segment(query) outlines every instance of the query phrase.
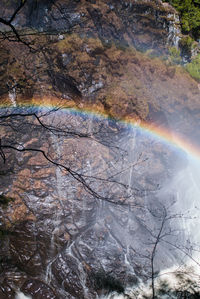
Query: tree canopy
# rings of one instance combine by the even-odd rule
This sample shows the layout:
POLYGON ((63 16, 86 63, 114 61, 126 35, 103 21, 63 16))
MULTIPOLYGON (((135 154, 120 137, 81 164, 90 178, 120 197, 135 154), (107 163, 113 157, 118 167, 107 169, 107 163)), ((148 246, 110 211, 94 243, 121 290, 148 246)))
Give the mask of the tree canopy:
POLYGON ((174 6, 180 14, 183 33, 188 33, 192 35, 195 39, 199 39, 200 37, 200 0, 167 0, 170 4, 174 6))

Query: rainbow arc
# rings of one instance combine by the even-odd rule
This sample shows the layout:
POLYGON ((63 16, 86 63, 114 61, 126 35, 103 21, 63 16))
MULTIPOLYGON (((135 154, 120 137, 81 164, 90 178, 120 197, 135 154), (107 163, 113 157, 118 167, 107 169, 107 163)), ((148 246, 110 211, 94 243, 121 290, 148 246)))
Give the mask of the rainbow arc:
MULTIPOLYGON (((95 108, 74 108, 74 103, 68 105, 66 108, 59 99, 55 100, 49 99, 48 101, 43 99, 43 100, 33 102, 32 104, 28 103, 19 105, 18 108, 22 107, 27 109, 35 107, 36 108, 46 109, 58 108, 67 113, 77 113, 83 116, 91 117, 95 117, 101 120, 106 119, 110 119, 129 126, 140 129, 153 138, 159 138, 159 140, 164 142, 171 146, 184 152, 196 159, 200 161, 200 148, 194 145, 184 137, 183 137, 176 133, 171 131, 167 128, 162 127, 152 123, 150 123, 136 119, 130 118, 128 120, 126 119, 115 120, 114 118, 111 118, 103 112, 99 111, 95 108)), ((8 106, 2 105, 0 107, 5 109, 7 107, 11 108, 11 106, 7 105, 8 106)), ((13 108, 16 109, 16 107, 13 108)))

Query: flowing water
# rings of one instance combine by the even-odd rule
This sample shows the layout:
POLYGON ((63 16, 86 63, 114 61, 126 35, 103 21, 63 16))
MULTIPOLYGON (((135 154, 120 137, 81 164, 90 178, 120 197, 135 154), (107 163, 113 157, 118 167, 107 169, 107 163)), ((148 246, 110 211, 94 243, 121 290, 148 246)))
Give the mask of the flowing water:
MULTIPOLYGON (((49 227, 49 246, 47 251, 45 272, 41 277, 50 287, 55 287, 55 282, 60 279, 60 295, 63 291, 62 298, 67 297, 67 288, 73 286, 74 282, 78 282, 78 289, 82 290, 81 297, 93 299, 95 295, 90 293, 90 286, 88 280, 88 273, 92 268, 94 279, 100 270, 107 274, 111 273, 122 282, 127 291, 124 295, 115 293, 105 294, 108 290, 102 293, 106 299, 142 298, 142 288, 151 294, 151 289, 148 285, 151 274, 152 256, 155 247, 153 263, 155 273, 164 271, 169 272, 172 267, 176 270, 182 265, 193 266, 197 273, 199 264, 200 234, 199 230, 200 192, 199 184, 200 176, 200 161, 188 153, 173 146, 158 136, 153 135, 141 128, 117 123, 96 117, 88 117, 67 112, 54 112, 53 118, 48 116, 49 123, 62 126, 66 128, 81 128, 81 133, 89 132, 89 137, 80 138, 69 135, 65 138, 51 133, 48 138, 49 146, 48 150, 54 159, 67 165, 81 174, 98 197, 91 193, 59 167, 53 168, 54 177, 49 177, 54 187, 52 193, 42 199, 41 210, 45 206, 53 207, 50 226, 48 216, 44 221, 44 227, 49 227), (64 234, 64 241, 61 246, 57 241, 64 234), (137 284, 133 284, 133 277, 137 277, 137 284), (71 278, 65 287, 67 277, 71 278)), ((38 211, 37 201, 34 207, 34 198, 31 193, 32 208, 38 211)), ((19 293, 17 299, 26 298, 23 294, 19 293)))
POLYGON ((27 296, 22 293, 23 292, 18 292, 16 295, 15 299, 32 299, 32 297, 31 296, 27 296))
MULTIPOLYGON (((168 210, 170 221, 163 231, 166 236, 161 239, 157 248, 155 261, 154 262, 161 271, 158 276, 156 284, 158 288, 160 280, 166 281, 172 290, 181 288, 182 292, 186 285, 181 285, 182 281, 178 280, 176 274, 181 273, 189 280, 193 281, 194 285, 199 283, 200 263, 199 265, 200 251, 200 233, 199 229, 200 225, 199 213, 200 209, 200 189, 199 185, 200 175, 200 165, 199 161, 189 156, 187 163, 181 170, 177 171, 171 180, 167 182, 163 186, 157 193, 157 197, 162 204, 169 207, 168 210), (163 262, 163 254, 166 257, 169 253, 169 258, 163 262), (167 268, 170 263, 174 267, 167 268), (171 203, 169 200, 171 197, 171 203)), ((151 280, 145 284, 138 285, 133 288, 129 287, 124 294, 119 294, 114 292, 99 298, 104 299, 129 299, 152 297, 151 280)), ((177 298, 176 295, 165 295, 160 296, 160 298, 177 298)), ((149 221, 149 227, 156 229, 155 228, 149 221)), ((196 288, 199 292, 199 287, 196 288)))

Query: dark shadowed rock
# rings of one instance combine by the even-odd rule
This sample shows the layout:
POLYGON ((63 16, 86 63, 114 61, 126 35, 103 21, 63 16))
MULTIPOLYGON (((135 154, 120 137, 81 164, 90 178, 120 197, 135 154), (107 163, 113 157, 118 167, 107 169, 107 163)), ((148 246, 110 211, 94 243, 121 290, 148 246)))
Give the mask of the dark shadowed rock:
POLYGON ((68 75, 63 75, 59 73, 54 73, 53 71, 49 71, 49 74, 51 78, 54 89, 61 93, 62 94, 67 94, 68 96, 75 97, 81 98, 81 93, 78 88, 78 84, 75 80, 75 79, 68 75))
POLYGON ((52 268, 53 273, 60 286, 62 286, 66 292, 70 294, 76 298, 80 298, 81 299, 86 298, 85 293, 86 295, 86 290, 84 290, 84 286, 83 281, 84 277, 82 272, 83 270, 79 260, 76 259, 72 256, 66 254, 61 254, 55 262, 53 263, 52 268))
POLYGON ((58 298, 54 292, 48 285, 41 281, 34 279, 30 279, 25 281, 21 288, 21 290, 24 294, 31 295, 33 299, 58 299, 58 298))
POLYGON ((15 292, 11 286, 5 281, 4 280, 1 284, 0 282, 0 298, 3 299, 15 299, 15 292))

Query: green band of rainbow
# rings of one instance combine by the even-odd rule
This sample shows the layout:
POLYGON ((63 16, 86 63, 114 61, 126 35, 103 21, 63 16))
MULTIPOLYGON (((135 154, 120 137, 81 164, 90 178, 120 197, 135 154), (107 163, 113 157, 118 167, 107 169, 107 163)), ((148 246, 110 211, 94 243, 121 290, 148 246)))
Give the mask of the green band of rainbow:
MULTIPOLYGON (((103 119, 111 119, 130 126, 140 128, 140 129, 153 137, 157 137, 164 142, 174 147, 183 151, 195 159, 200 160, 200 148, 194 145, 190 142, 184 137, 182 137, 176 133, 172 132, 167 128, 162 127, 155 124, 146 122, 135 118, 126 117, 125 119, 119 119, 111 118, 103 111, 95 106, 93 107, 75 107, 74 103, 67 103, 57 99, 42 99, 34 101, 32 99, 31 103, 22 103, 14 109, 22 107, 25 108, 33 108, 33 107, 41 109, 48 108, 46 109, 59 108, 63 111, 74 113, 79 113, 83 115, 86 115, 103 119)), ((1 108, 4 109, 12 106, 4 103, 0 105, 1 108)))

